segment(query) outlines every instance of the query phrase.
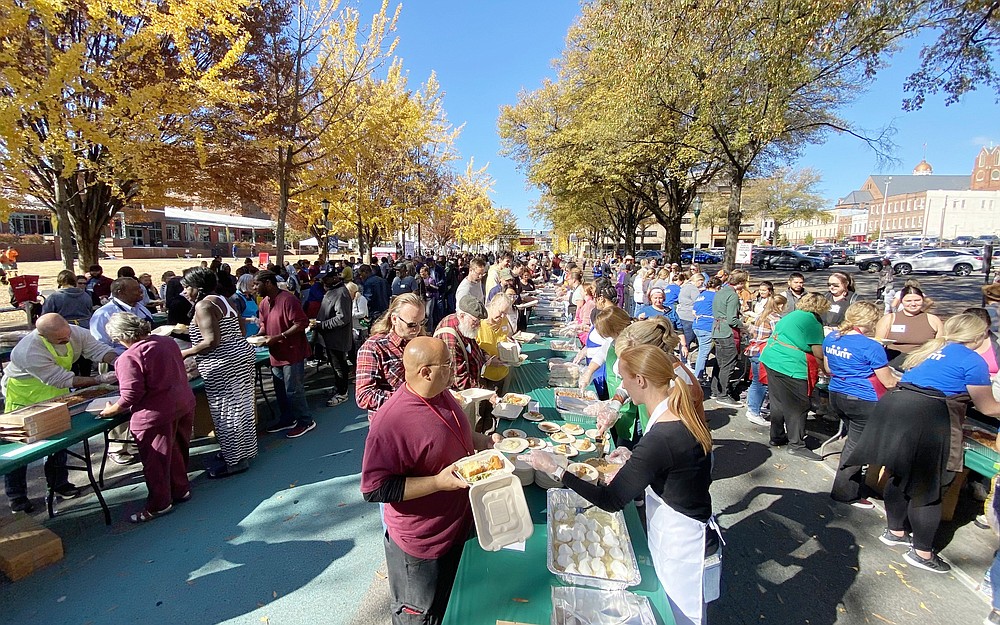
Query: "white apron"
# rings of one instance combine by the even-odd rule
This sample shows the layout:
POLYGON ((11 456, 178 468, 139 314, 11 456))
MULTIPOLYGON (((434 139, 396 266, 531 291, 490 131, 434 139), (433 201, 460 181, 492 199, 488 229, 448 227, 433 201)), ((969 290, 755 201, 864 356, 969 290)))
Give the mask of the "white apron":
MULTIPOLYGON (((705 539, 707 529, 718 532, 718 527, 713 517, 705 524, 674 510, 647 485, 645 497, 649 548, 657 576, 669 600, 675 621, 679 625, 701 625, 706 622, 706 604, 719 597, 719 580, 721 569, 721 545, 719 552, 713 555, 711 570, 706 578, 705 539)), ((646 430, 650 430, 660 417, 667 411, 668 405, 666 400, 660 403, 650 416, 646 430)))

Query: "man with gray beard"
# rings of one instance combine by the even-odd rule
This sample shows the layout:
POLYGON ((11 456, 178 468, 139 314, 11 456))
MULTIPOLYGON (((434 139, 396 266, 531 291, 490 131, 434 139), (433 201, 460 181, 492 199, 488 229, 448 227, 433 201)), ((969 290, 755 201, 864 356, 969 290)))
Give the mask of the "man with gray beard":
POLYGON ((459 391, 480 386, 481 376, 484 367, 489 359, 485 352, 478 345, 477 338, 481 320, 487 318, 487 312, 483 303, 473 295, 465 295, 459 300, 456 313, 446 316, 437 326, 434 336, 444 341, 448 346, 454 373, 453 389, 459 391))

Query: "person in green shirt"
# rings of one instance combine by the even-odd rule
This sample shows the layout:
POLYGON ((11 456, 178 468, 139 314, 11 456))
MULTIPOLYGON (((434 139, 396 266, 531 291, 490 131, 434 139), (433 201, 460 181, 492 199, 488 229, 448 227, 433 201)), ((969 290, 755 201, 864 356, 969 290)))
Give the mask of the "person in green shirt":
POLYGON ((817 372, 822 369, 823 356, 822 345, 824 338, 822 316, 829 310, 830 304, 821 294, 808 293, 799 300, 794 311, 790 312, 779 321, 760 356, 760 363, 766 368, 771 409, 770 424, 770 446, 788 445, 789 454, 812 460, 822 460, 819 456, 807 448, 805 442, 805 421, 810 405, 810 357, 814 358, 813 370, 817 372))

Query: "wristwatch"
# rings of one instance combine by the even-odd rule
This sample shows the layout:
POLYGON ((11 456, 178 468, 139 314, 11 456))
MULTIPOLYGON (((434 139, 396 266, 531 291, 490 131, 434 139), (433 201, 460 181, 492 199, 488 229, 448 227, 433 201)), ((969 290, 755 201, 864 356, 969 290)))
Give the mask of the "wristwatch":
POLYGON ((565 468, 561 467, 556 467, 556 468, 552 475, 553 475, 554 479, 561 481, 565 473, 565 468))

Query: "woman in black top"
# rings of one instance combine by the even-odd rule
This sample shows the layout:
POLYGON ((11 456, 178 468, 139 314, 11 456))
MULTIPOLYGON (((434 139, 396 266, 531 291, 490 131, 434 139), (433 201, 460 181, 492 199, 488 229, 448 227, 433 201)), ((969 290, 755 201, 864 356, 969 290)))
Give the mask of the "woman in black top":
POLYGON ((634 403, 645 405, 650 414, 647 430, 625 462, 611 483, 605 486, 591 484, 565 471, 566 457, 544 452, 531 452, 531 463, 535 469, 552 474, 566 486, 604 510, 619 511, 645 490, 649 547, 657 575, 665 590, 677 623, 701 623, 705 617, 705 603, 718 597, 717 579, 712 583, 705 575, 705 557, 718 553, 720 546, 710 495, 712 438, 707 426, 697 412, 687 384, 675 382, 674 369, 663 350, 651 345, 638 345, 623 350, 618 356, 618 367, 624 387, 634 403))

